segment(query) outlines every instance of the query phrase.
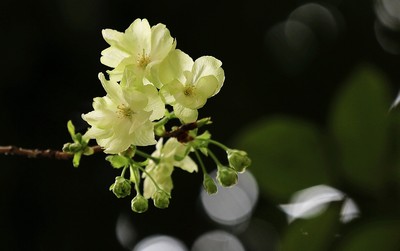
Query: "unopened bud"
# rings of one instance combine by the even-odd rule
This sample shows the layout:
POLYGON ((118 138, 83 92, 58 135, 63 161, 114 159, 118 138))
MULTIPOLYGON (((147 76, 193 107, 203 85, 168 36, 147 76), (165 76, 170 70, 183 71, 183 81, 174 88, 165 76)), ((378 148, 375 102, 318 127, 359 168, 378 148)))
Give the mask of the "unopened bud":
POLYGON ((227 155, 230 167, 234 168, 237 172, 241 173, 245 171, 247 167, 249 167, 251 164, 251 160, 248 156, 246 152, 244 151, 234 149, 231 149, 227 150, 227 155))
POLYGON ((79 143, 65 143, 63 146, 62 150, 65 152, 71 153, 75 153, 82 150, 82 145, 79 143))
POLYGON ((209 195, 217 193, 218 190, 216 185, 214 181, 208 174, 204 174, 203 182, 203 186, 206 191, 209 195))
POLYGON ((203 127, 201 126, 212 124, 211 118, 209 117, 205 117, 207 118, 203 118, 197 121, 196 122, 198 128, 203 127))
POLYGON ((237 171, 232 168, 226 167, 219 167, 217 173, 217 179, 221 186, 226 187, 230 187, 238 183, 238 175, 237 171))
POLYGON ((153 199, 154 205, 158 208, 163 209, 168 207, 169 205, 169 201, 170 195, 164 191, 162 190, 157 190, 153 195, 153 199))
POLYGON ((111 185, 110 190, 112 190, 115 195, 119 198, 123 198, 130 195, 131 191, 131 186, 130 181, 121 176, 117 176, 113 185, 111 185))
POLYGON ((148 200, 141 195, 139 194, 138 194, 132 199, 131 203, 131 207, 134 212, 138 213, 142 213, 146 211, 147 211, 148 207, 148 200))

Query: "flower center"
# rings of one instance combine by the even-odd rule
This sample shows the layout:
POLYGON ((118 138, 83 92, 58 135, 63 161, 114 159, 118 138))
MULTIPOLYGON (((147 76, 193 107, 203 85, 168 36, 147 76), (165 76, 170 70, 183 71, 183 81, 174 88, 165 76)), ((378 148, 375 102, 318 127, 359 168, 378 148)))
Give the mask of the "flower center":
POLYGON ((144 69, 150 62, 150 57, 145 53, 145 49, 143 49, 141 56, 140 53, 137 61, 137 63, 139 67, 144 69))
POLYGON ((120 118, 130 118, 134 113, 131 109, 124 104, 122 104, 117 106, 117 114, 118 114, 120 118))
POLYGON ((193 95, 194 93, 194 89, 196 88, 192 85, 187 85, 184 90, 184 92, 183 90, 185 96, 189 97, 193 95))

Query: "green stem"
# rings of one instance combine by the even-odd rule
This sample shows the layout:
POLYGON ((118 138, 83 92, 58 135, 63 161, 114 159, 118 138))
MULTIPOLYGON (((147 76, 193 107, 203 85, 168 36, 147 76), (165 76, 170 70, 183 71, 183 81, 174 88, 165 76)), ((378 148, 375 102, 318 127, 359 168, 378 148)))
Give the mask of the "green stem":
POLYGON ((137 194, 141 194, 140 191, 139 182, 140 184, 140 177, 139 177, 137 169, 135 171, 134 167, 137 168, 137 166, 130 165, 131 176, 132 175, 133 175, 135 179, 135 189, 137 193, 137 194))
POLYGON ((144 152, 137 149, 136 150, 136 154, 147 159, 151 159, 152 160, 156 163, 159 163, 160 159, 150 155, 144 152))
POLYGON ((166 108, 166 113, 163 119, 159 120, 158 122, 154 123, 154 127, 156 128, 156 127, 165 125, 169 120, 175 118, 175 116, 174 112, 169 112, 166 108))
POLYGON ((124 166, 124 167, 121 173, 121 177, 125 177, 125 173, 128 166, 124 166))
POLYGON ((155 186, 157 190, 161 190, 165 191, 159 187, 157 183, 154 179, 145 169, 138 165, 134 165, 138 168, 148 176, 151 180, 155 186))
POLYGON ((218 169, 220 169, 222 166, 223 168, 223 166, 213 152, 209 149, 208 148, 208 153, 214 161, 216 164, 218 169))
POLYGON ((203 162, 201 158, 200 154, 199 154, 197 149, 194 150, 194 151, 200 165, 204 174, 207 174, 207 171, 203 162))
POLYGON ((230 148, 225 145, 217 141, 210 139, 209 138, 209 142, 221 148, 226 151, 230 148))

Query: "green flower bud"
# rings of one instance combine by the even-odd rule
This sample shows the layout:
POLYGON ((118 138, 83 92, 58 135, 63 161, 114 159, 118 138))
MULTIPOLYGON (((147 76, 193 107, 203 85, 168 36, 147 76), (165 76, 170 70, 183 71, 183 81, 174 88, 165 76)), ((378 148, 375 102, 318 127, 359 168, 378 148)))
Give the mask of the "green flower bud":
POLYGON ((163 209, 168 207, 169 205, 169 201, 170 195, 164 191, 162 190, 157 190, 152 196, 154 204, 157 208, 163 209))
POLYGON ((118 176, 115 178, 115 182, 112 186, 111 184, 110 190, 112 190, 115 195, 119 198, 123 198, 130 195, 131 191, 131 186, 130 181, 121 176, 118 176))
POLYGON ((229 164, 232 168, 234 168, 237 172, 241 173, 245 171, 247 167, 249 167, 251 164, 251 160, 248 156, 246 152, 244 151, 233 149, 229 149, 228 151, 227 149, 227 153, 229 164))
POLYGON ((214 181, 208 174, 204 174, 203 182, 203 186, 206 191, 209 195, 217 193, 217 187, 214 181))
POLYGON ((237 171, 232 168, 224 167, 219 167, 217 173, 217 179, 220 184, 224 187, 230 187, 238 183, 238 175, 237 171))
POLYGON ((132 199, 131 203, 131 207, 134 212, 138 213, 142 213, 146 211, 147 211, 148 207, 148 200, 143 197, 142 195, 138 194, 132 199))
POLYGON ((78 152, 82 150, 82 145, 79 143, 65 143, 63 146, 62 150, 65 152, 74 153, 78 152))

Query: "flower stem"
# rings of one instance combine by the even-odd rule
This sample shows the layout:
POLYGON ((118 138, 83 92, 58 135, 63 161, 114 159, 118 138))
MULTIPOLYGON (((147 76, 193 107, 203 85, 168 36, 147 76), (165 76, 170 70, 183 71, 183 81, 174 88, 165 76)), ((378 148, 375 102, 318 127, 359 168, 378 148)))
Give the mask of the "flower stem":
POLYGON ((144 158, 153 160, 155 163, 159 163, 160 159, 150 155, 144 152, 137 149, 136 148, 136 152, 135 153, 142 157, 144 157, 144 158))
POLYGON ((221 148, 226 151, 230 148, 225 145, 217 141, 210 139, 209 138, 209 142, 221 148))
POLYGON ((213 152, 209 149, 208 148, 208 153, 214 161, 216 164, 218 169, 219 169, 223 166, 213 152))
POLYGON ((146 174, 151 180, 155 186, 157 190, 161 190, 163 191, 165 190, 161 189, 157 183, 151 175, 142 167, 138 165, 135 165, 135 167, 136 167, 146 174))
POLYGON ((207 171, 203 162, 199 153, 197 149, 194 150, 194 151, 200 165, 204 174, 208 173, 207 172, 207 171))

